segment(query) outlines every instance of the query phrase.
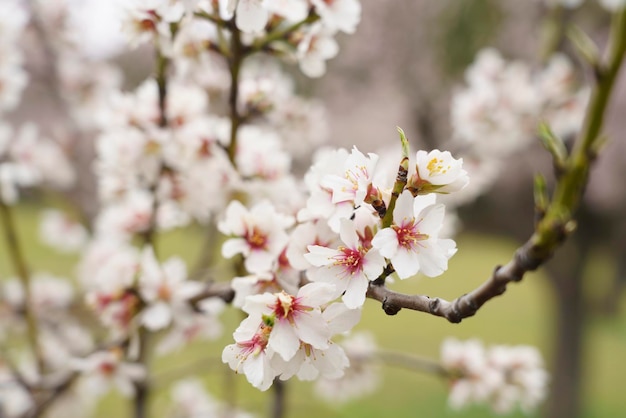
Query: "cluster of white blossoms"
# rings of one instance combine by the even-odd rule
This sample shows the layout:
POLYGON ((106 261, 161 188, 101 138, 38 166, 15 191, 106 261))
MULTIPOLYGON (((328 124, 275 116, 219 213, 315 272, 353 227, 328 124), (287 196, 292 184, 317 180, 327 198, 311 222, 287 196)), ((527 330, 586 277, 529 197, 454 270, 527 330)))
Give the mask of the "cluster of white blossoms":
MULTIPOLYGON (((79 36, 68 20, 73 3, 38 0, 30 3, 53 56, 59 103, 65 106, 72 125, 66 137, 95 138, 93 165, 100 205, 88 228, 60 211, 44 212, 39 230, 42 242, 62 252, 79 252, 78 290, 72 280, 34 272, 30 278, 10 279, 3 285, 0 300, 0 343, 28 329, 24 313, 35 315, 38 334, 33 357, 26 360, 34 388, 50 375, 78 382, 84 399, 96 399, 113 387, 130 397, 151 372, 138 353, 153 348, 156 355, 166 354, 199 339, 215 339, 223 333, 219 318, 226 302, 211 292, 213 283, 198 280, 180 256, 159 259, 153 237, 162 231, 186 226, 216 228, 225 238, 221 249, 224 259, 234 259, 233 305, 247 313, 221 359, 258 389, 267 390, 276 378, 329 381, 345 398, 375 390, 376 373, 366 366, 375 351, 368 338, 346 337, 343 346, 333 340, 350 332, 359 321, 368 290, 391 276, 404 280, 419 274, 435 278, 446 271, 457 244, 445 234, 446 210, 438 197, 461 193, 469 181, 463 161, 442 150, 410 152, 404 136, 402 154, 390 159, 352 149, 320 150, 302 181, 291 174, 295 159, 305 160, 326 138, 325 110, 316 102, 296 96, 294 85, 279 66, 257 57, 265 52, 297 63, 306 75, 314 77, 324 74, 327 60, 338 54, 337 33, 354 33, 362 12, 359 0, 137 0, 125 3, 123 28, 131 48, 150 41, 156 49, 157 76, 124 91, 120 72, 110 64, 87 58, 78 47, 79 36), (84 312, 83 301, 96 320, 77 320, 84 312), (149 333, 156 337, 145 347, 141 336, 149 333)), ((0 197, 3 205, 18 202, 18 187, 47 185, 65 189, 77 180, 66 153, 79 147, 69 139, 57 142, 41 138, 32 124, 15 131, 3 122, 4 112, 16 107, 27 80, 16 44, 29 17, 18 1, 3 1, 0 9, 0 197)), ((193 382, 174 387, 175 416, 201 416, 222 410, 193 382)), ((496 71, 485 77, 478 68, 470 78, 484 84, 492 94, 485 106, 506 107, 498 83, 515 84, 519 70, 509 70, 494 55, 478 67, 496 71)), ((10 397, 10 406, 0 405, 0 415, 19 416, 37 402, 0 361, 0 400, 10 397), (5 374, 15 379, 4 386, 5 374)), ((568 66, 557 60, 537 82, 554 90, 542 106, 547 113, 572 105, 562 93, 570 90, 568 66)), ((525 110, 534 99, 512 95, 525 110)), ((466 123, 482 136, 481 122, 466 123)), ((509 133, 521 128, 517 121, 509 121, 509 133)), ((507 357, 501 354, 498 361, 506 368, 507 357)), ((490 116, 491 107, 477 118, 490 116)))
POLYGON ((29 15, 21 2, 11 0, 0 3, 0 200, 6 204, 13 204, 17 201, 19 188, 36 186, 44 184, 52 187, 67 188, 73 184, 74 174, 63 150, 55 142, 40 136, 36 126, 29 123, 16 130, 6 119, 7 113, 15 109, 21 101, 23 91, 28 83, 28 76, 23 66, 24 56, 19 43, 24 36, 29 15))
POLYGON ((479 52, 475 61, 466 71, 467 87, 456 92, 452 101, 451 115, 455 138, 460 142, 476 148, 478 154, 487 152, 499 155, 508 155, 525 147, 536 135, 538 123, 542 121, 547 122, 555 134, 565 140, 580 129, 589 94, 588 88, 579 88, 571 61, 563 55, 554 55, 541 72, 533 72, 527 64, 517 61, 508 63, 496 49, 486 49, 479 52))
POLYGON ((311 77, 319 77, 326 72, 326 61, 336 56, 339 50, 335 37, 339 32, 353 34, 361 18, 361 5, 359 0, 212 0, 173 1, 165 0, 136 0, 126 7, 123 29, 134 46, 156 39, 166 53, 178 53, 186 56, 185 69, 192 71, 195 63, 210 64, 210 49, 220 51, 222 46, 220 38, 223 29, 214 23, 235 18, 236 27, 244 34, 243 39, 246 45, 254 45, 265 41, 267 33, 277 33, 298 24, 299 28, 286 39, 268 40, 266 47, 288 54, 291 59, 298 62, 303 73, 311 77), (173 36, 171 29, 172 23, 181 24, 180 36, 173 36))
POLYGON ((436 195, 460 191, 469 181, 461 162, 448 153, 436 150, 430 152, 418 151, 410 171, 407 145, 401 167, 378 165, 378 156, 372 153, 365 155, 355 147, 352 151, 336 150, 313 165, 305 180, 311 195, 295 217, 279 211, 267 200, 248 208, 234 200, 227 209, 218 229, 231 238, 224 242, 221 253, 228 258, 240 253, 249 276, 234 278, 235 301, 249 316, 234 333, 236 343, 224 349, 223 358, 235 371, 243 372, 255 387, 266 390, 275 378, 287 379, 293 376, 306 380, 322 377, 327 379, 340 378, 348 364, 348 359, 342 348, 331 341, 333 335, 349 331, 357 322, 371 282, 394 273, 402 280, 420 273, 434 278, 447 270, 448 260, 456 251, 455 241, 439 237, 444 219, 445 207, 436 202, 436 195), (303 276, 308 283, 301 287, 303 276))
POLYGON ((529 346, 493 346, 486 350, 479 340, 460 341, 453 339, 446 339, 441 348, 441 363, 453 380, 449 400, 449 404, 456 409, 475 403, 488 403, 496 413, 509 413, 519 405, 523 411, 529 412, 545 399, 547 393, 548 375, 544 368, 541 356, 536 348, 529 346))
POLYGON ((563 54, 555 54, 542 69, 535 71, 523 61, 506 61, 496 49, 488 48, 480 51, 472 65, 466 70, 465 77, 466 85, 453 92, 451 103, 451 119, 454 147, 461 150, 466 169, 473 179, 472 186, 444 201, 450 205, 461 205, 472 200, 485 191, 496 181, 505 161, 515 153, 528 148, 538 136, 540 122, 547 124, 555 136, 565 141, 571 140, 581 128, 589 96, 589 88, 580 86, 573 63, 563 54))

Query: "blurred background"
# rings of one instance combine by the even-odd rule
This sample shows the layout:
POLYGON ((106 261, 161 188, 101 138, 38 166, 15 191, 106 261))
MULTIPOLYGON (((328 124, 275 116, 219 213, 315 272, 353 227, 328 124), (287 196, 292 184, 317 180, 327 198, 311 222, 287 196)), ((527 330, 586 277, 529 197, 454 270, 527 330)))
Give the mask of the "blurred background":
MULTIPOLYGON (((441 341, 447 336, 482 339, 489 344, 513 344, 536 345, 542 352, 551 375, 549 400, 532 416, 558 418, 623 416, 626 406, 622 384, 626 371, 626 189, 623 184, 626 122, 626 77, 620 77, 604 128, 611 139, 597 160, 580 214, 578 230, 548 265, 509 288, 507 294, 488 303, 477 315, 457 325, 416 312, 401 311, 395 318, 386 316, 377 302, 368 301, 359 329, 372 330, 381 348, 438 358, 441 341)), ((446 148, 451 139, 450 104, 452 93, 463 86, 464 71, 483 47, 496 47, 506 58, 523 60, 534 66, 540 65, 546 40, 547 11, 540 1, 488 0, 363 0, 363 17, 355 36, 339 36, 341 53, 329 62, 326 76, 311 81, 290 68, 302 93, 320 99, 327 108, 330 144, 347 147, 357 144, 364 153, 398 145, 395 126, 403 127, 414 149, 446 148)), ((398 283, 394 290, 453 298, 471 290, 487 278, 495 266, 508 262, 514 251, 532 233, 534 210, 532 180, 538 170, 550 178, 552 170, 550 158, 537 140, 527 151, 511 156, 493 187, 470 204, 459 208, 460 228, 457 240, 459 251, 451 261, 449 272, 438 279, 421 279, 398 283)), ((485 406, 457 412, 446 407, 447 387, 437 378, 400 367, 382 366, 383 380, 378 393, 341 405, 329 405, 311 395, 308 383, 288 382, 288 415, 302 417, 382 417, 484 417, 492 414, 485 406)), ((261 414, 269 408, 267 397, 250 387, 242 376, 233 376, 217 357, 205 362, 206 352, 213 356, 231 339, 229 332, 218 342, 193 344, 184 354, 155 360, 155 374, 182 376, 199 370, 212 393, 234 401, 244 409, 261 414)), ((153 72, 150 49, 116 55, 118 39, 111 33, 104 2, 93 1, 85 9, 86 44, 91 52, 108 56, 124 69, 128 87, 134 86, 153 72)), ((54 105, 54 82, 44 60, 31 60, 31 82, 20 107, 11 117, 15 122, 33 119, 50 129, 60 129, 65 114, 54 105)), ((76 259, 47 252, 37 241, 38 208, 43 196, 30 196, 20 208, 17 219, 28 259, 40 269, 61 275, 71 275, 76 259)), ((610 18, 593 1, 578 10, 561 12, 557 19, 580 25, 601 47, 605 44, 610 18)), ((158 237, 164 255, 184 252, 191 263, 201 248, 202 233, 191 229, 158 237)), ((94 149, 85 143, 75 162, 82 167, 80 186, 69 195, 91 212, 97 199, 88 161, 94 149)), ((97 412, 98 417, 125 416, 126 404, 113 394, 105 400, 97 412)), ((0 242, 0 278, 11 275, 4 242, 0 242)), ((163 387, 153 403, 153 416, 158 417, 166 404, 167 390, 163 387)), ((574 58, 583 79, 592 79, 566 42, 557 47, 574 58)), ((225 329, 234 329, 239 318, 234 311, 225 316, 225 329)))

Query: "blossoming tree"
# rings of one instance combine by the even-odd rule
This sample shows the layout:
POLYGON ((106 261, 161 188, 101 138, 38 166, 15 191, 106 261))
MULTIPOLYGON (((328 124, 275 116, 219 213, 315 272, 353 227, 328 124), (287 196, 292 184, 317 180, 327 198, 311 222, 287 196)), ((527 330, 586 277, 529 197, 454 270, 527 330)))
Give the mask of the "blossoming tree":
MULTIPOLYGON (((120 69, 81 50, 80 9, 73 1, 13 0, 0 3, 0 220, 14 277, 4 281, 0 304, 0 417, 80 416, 113 385, 132 401, 134 417, 146 417, 155 384, 150 358, 178 349, 191 341, 216 338, 232 331, 232 340, 218 355, 223 363, 262 392, 274 387, 274 416, 284 415, 284 386, 289 379, 315 381, 318 394, 337 401, 376 391, 375 359, 385 359, 368 334, 350 333, 360 321, 367 297, 379 302, 387 316, 406 308, 456 323, 477 314, 482 306, 546 262, 575 228, 574 216, 602 139, 602 122, 626 49, 625 1, 600 1, 613 16, 611 39, 604 58, 582 31, 574 31, 573 42, 596 76, 592 86, 582 87, 573 82, 573 66, 564 55, 555 55, 537 72, 520 62, 508 63, 495 49, 483 50, 466 73, 467 86, 453 97, 452 117, 459 154, 438 150, 413 150, 400 127, 395 145, 379 153, 317 147, 324 141, 324 109, 318 102, 300 97, 283 66, 294 64, 308 77, 324 76, 327 61, 339 54, 337 35, 355 33, 362 14, 359 0, 140 0, 124 3, 118 21, 129 48, 146 48, 154 52, 154 73, 132 90, 123 90, 120 69), (554 164, 556 179, 550 192, 542 175, 535 182, 536 224, 528 239, 505 264, 496 267, 479 287, 450 301, 434 296, 404 294, 393 290, 393 279, 410 280, 419 274, 434 278, 445 274, 450 259, 460 250, 454 240, 454 209, 483 192, 498 174, 503 156, 523 150, 538 130, 554 164), (59 252, 78 252, 77 282, 34 270, 13 217, 21 198, 39 188, 63 196, 84 180, 76 169, 78 141, 92 141, 95 153, 91 166, 97 178, 98 209, 93 217, 47 210, 41 220, 41 240, 59 252), (57 138, 29 122, 19 127, 10 117, 30 79, 20 41, 25 35, 35 36, 52 68, 58 104, 68 114, 64 134, 57 138), (179 256, 161 257, 158 235, 182 227, 206 229, 207 241, 195 270, 179 256), (237 308, 244 318, 234 330, 224 330, 220 317, 227 304, 237 308), (314 152, 312 164, 301 179, 294 175, 294 161, 304 161, 314 152)), ((528 346, 484 346, 481 342, 450 339, 443 342, 440 361, 405 355, 404 359, 450 382, 450 405, 459 408, 471 403, 486 403, 499 413, 534 409, 545 397, 548 378, 537 350, 528 346)), ((231 404, 215 400, 196 379, 173 383, 171 417, 249 416, 231 404)), ((581 2, 564 2, 549 7, 573 7, 581 2)))

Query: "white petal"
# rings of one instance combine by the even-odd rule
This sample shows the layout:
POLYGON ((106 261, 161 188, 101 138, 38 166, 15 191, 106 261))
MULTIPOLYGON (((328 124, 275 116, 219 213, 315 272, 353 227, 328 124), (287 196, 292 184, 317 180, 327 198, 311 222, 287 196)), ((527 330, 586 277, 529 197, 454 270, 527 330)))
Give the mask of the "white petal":
POLYGON ((385 228, 378 231, 372 240, 372 246, 377 249, 381 255, 387 258, 391 258, 395 255, 398 250, 398 242, 397 233, 391 228, 385 228))
POLYGON ((233 238, 233 239, 226 240, 222 246, 222 256, 226 258, 230 258, 237 254, 241 253, 245 256, 250 253, 250 249, 245 239, 241 238, 233 238))
POLYGON ((300 345, 300 341, 291 325, 286 321, 281 321, 277 320, 272 330, 269 338, 268 345, 286 361, 290 360, 296 353, 300 345))
POLYGON ((351 309, 355 309, 360 307, 364 304, 367 290, 369 282, 365 276, 353 276, 349 281, 347 285, 346 290, 342 299, 346 306, 351 309))
POLYGON ((306 260, 310 263, 315 266, 324 266, 330 264, 334 262, 332 258, 339 254, 337 250, 324 247, 316 245, 310 245, 307 247, 310 252, 303 255, 306 260))
POLYGON ((320 313, 312 310, 311 312, 303 313, 298 316, 295 322, 296 327, 295 332, 301 341, 305 342, 318 349, 324 349, 328 347, 328 341, 330 337, 330 332, 326 322, 320 313))
POLYGON ((405 279, 414 276, 420 269, 420 259, 417 253, 413 251, 409 251, 403 248, 396 253, 395 257, 391 260, 394 268, 396 272, 400 279, 405 279))
POLYGON ((171 309, 169 305, 163 302, 159 302, 150 306, 145 309, 142 315, 142 322, 149 330, 154 331, 162 329, 169 325, 171 321, 172 317, 172 313, 171 309))
POLYGON ((301 303, 307 306, 316 308, 329 302, 335 298, 336 292, 336 286, 328 283, 311 283, 302 287, 298 292, 297 296, 301 299, 301 303))
POLYGON ((400 225, 403 220, 406 221, 414 218, 414 198, 412 194, 409 190, 405 190, 397 199, 393 214, 394 224, 400 225))
POLYGON ((325 309, 322 315, 328 324, 331 335, 342 333, 349 331, 360 321, 362 310, 360 309, 350 309, 343 303, 333 303, 325 309))
POLYGON ((360 243, 354 224, 351 220, 344 218, 340 220, 340 236, 341 240, 345 243, 348 248, 354 249, 358 247, 360 243))
POLYGON ((262 6, 262 0, 240 0, 236 12, 236 23, 238 28, 242 31, 248 33, 259 32, 263 30, 268 22, 269 12, 262 6))

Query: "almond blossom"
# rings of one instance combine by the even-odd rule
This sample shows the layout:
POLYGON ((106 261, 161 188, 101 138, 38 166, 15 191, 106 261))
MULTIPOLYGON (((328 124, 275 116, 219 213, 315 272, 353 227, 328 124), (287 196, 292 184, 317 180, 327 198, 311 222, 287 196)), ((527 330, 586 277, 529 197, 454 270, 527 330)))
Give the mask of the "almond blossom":
POLYGON ((295 296, 283 292, 272 294, 267 293, 248 297, 243 307, 244 311, 259 322, 266 321, 272 323, 272 329, 268 339, 268 346, 286 361, 290 360, 296 354, 302 343, 308 344, 315 348, 324 349, 328 348, 329 341, 331 334, 326 322, 322 317, 321 306, 328 303, 337 296, 333 285, 322 283, 311 283, 300 288, 295 296))
POLYGON ((355 146, 345 162, 343 175, 329 175, 323 178, 321 182, 322 186, 332 190, 332 203, 353 202, 355 206, 362 204, 370 192, 372 180, 378 159, 378 155, 369 152, 367 157, 362 153, 355 146))
POLYGON ((82 385, 89 391, 101 395, 107 392, 111 385, 115 385, 123 396, 132 396, 135 392, 134 387, 134 383, 142 380, 146 377, 145 367, 140 364, 127 362, 123 361, 121 352, 118 348, 105 351, 98 351, 85 358, 75 359, 72 362, 73 369, 81 373, 82 377, 82 385))
POLYGON ((224 219, 218 225, 218 230, 224 234, 234 236, 222 245, 222 256, 230 258, 237 254, 242 254, 245 258, 244 264, 247 270, 252 273, 269 272, 288 242, 288 236, 285 230, 293 224, 294 220, 291 216, 284 215, 277 212, 271 203, 263 201, 255 205, 249 210, 238 201, 232 201, 227 208, 224 219))
POLYGON ((307 274, 311 281, 331 283, 337 286, 337 296, 343 293, 342 300, 349 308, 357 308, 363 305, 369 282, 375 280, 383 271, 386 264, 382 255, 375 249, 363 247, 353 223, 348 219, 341 219, 340 238, 343 244, 336 249, 315 245, 308 245, 309 252, 303 257, 316 268, 308 269, 307 274))
POLYGON ((448 260, 456 251, 456 244, 452 239, 439 239, 439 233, 442 227, 445 209, 442 204, 435 204, 435 195, 419 196, 414 198, 410 191, 405 190, 397 200, 393 215, 393 225, 377 232, 372 241, 372 246, 379 250, 380 254, 389 259, 396 272, 401 279, 408 278, 420 272, 430 277, 434 277, 443 273, 448 267, 448 260))
POLYGON ((243 372, 246 376, 248 382, 258 389, 264 391, 268 389, 279 372, 274 369, 270 363, 270 357, 274 354, 267 346, 272 329, 271 325, 264 323, 259 324, 253 317, 252 320, 244 320, 237 329, 233 335, 236 343, 226 346, 222 353, 222 361, 228 364, 230 368, 236 372, 243 372))
POLYGON ((467 173, 462 167, 463 163, 463 159, 454 159, 449 151, 445 151, 433 150, 429 152, 421 150, 416 153, 416 174, 409 180, 408 187, 414 194, 433 192, 440 193, 451 193, 459 191, 469 183, 469 179, 467 173))
POLYGON ((139 291, 143 300, 147 305, 141 314, 141 322, 149 329, 154 331, 167 327, 175 317, 192 313, 188 301, 203 290, 203 286, 200 282, 188 281, 186 267, 182 259, 174 257, 160 265, 156 259, 152 247, 146 247, 143 252, 141 262, 141 271, 139 277, 139 291))
POLYGON ((320 16, 325 26, 351 34, 356 31, 356 27, 361 19, 361 5, 359 0, 311 0, 311 2, 320 16))

